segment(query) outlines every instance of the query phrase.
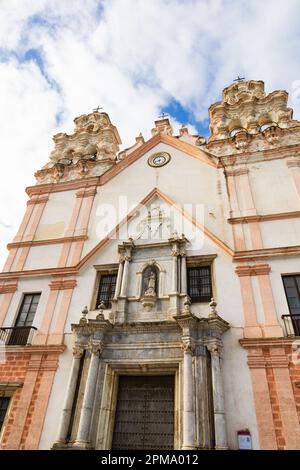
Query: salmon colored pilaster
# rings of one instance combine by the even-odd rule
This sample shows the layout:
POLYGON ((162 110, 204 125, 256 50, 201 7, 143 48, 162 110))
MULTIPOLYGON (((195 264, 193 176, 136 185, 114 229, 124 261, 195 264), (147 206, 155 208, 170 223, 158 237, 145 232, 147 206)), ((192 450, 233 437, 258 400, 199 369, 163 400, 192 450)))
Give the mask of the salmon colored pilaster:
POLYGON ((33 340, 33 344, 46 344, 50 326, 57 300, 59 291, 58 289, 53 289, 50 282, 50 291, 45 312, 44 315, 41 327, 38 332, 34 337, 33 340))
MULTIPOLYGON (((97 192, 96 187, 92 187, 85 191, 84 198, 85 196, 85 203, 82 208, 82 216, 80 228, 77 228, 75 233, 80 236, 88 234, 87 233, 89 220, 95 196, 97 192)), ((74 252, 72 258, 71 265, 76 265, 80 261, 82 250, 84 245, 84 241, 77 241, 75 247, 74 252)))
POLYGON ((245 321, 244 332, 244 336, 250 338, 261 337, 262 333, 261 329, 257 322, 256 309, 254 300, 252 287, 250 274, 245 274, 240 272, 238 267, 236 271, 240 279, 241 292, 243 307, 244 317, 245 321))
POLYGON ((282 327, 279 325, 277 317, 275 304, 271 284, 269 275, 270 267, 267 272, 258 274, 258 280, 260 292, 263 308, 265 321, 263 327, 263 332, 265 337, 283 337, 283 332, 282 327))
POLYGON ((27 371, 24 383, 22 389, 20 399, 18 403, 14 421, 13 425, 13 429, 9 436, 7 444, 7 449, 11 450, 15 449, 19 449, 27 415, 36 381, 42 357, 42 354, 38 355, 36 353, 30 360, 27 371))
POLYGON ((29 230, 25 232, 23 239, 25 241, 30 241, 34 239, 38 225, 39 225, 43 212, 48 200, 49 200, 49 194, 45 194, 40 196, 36 204, 37 207, 31 226, 29 226, 29 230))
POLYGON ((46 361, 43 366, 43 372, 40 386, 39 388, 37 397, 35 402, 33 414, 30 426, 29 427, 27 438, 26 437, 24 448, 27 450, 33 450, 38 449, 40 439, 42 431, 46 413, 54 379, 55 374, 58 364, 58 354, 49 354, 46 361))
POLYGON ((258 249, 262 249, 263 247, 263 243, 262 241, 260 229, 259 222, 255 221, 251 222, 249 222, 250 237, 251 237, 252 248, 253 250, 258 249))
POLYGON ((12 300, 14 294, 17 289, 17 282, 11 282, 6 284, 0 285, 0 297, 2 297, 0 307, 0 326, 2 326, 6 316, 12 300))
POLYGON ((9 253, 3 268, 3 272, 8 272, 10 271, 16 255, 17 253, 17 248, 13 248, 9 250, 9 253))
MULTIPOLYGON (((34 212, 32 210, 30 219, 27 224, 22 237, 22 241, 31 241, 34 239, 38 225, 39 225, 43 212, 49 198, 49 194, 44 194, 37 197, 39 198, 31 203, 37 208, 34 212), (33 218, 31 225, 30 224, 30 220, 33 218)), ((24 267, 30 249, 31 248, 27 246, 20 249, 21 252, 15 266, 14 270, 21 271, 24 267)), ((18 249, 15 257, 15 259, 19 251, 18 249)))
MULTIPOLYGON (((27 201, 27 208, 24 216, 16 236, 14 237, 13 242, 17 243, 23 240, 24 234, 25 234, 36 205, 39 204, 39 200, 44 201, 42 200, 48 199, 48 196, 32 195, 29 201, 27 201)), ((8 257, 4 266, 3 271, 6 272, 10 271, 18 252, 18 248, 11 248, 8 257)), ((26 253, 25 260, 27 256, 26 253)))
POLYGON ((47 340, 48 344, 59 344, 63 343, 63 338, 65 325, 73 292, 76 285, 76 280, 63 281, 61 289, 63 289, 63 295, 59 312, 57 318, 55 327, 54 332, 49 335, 47 340))
POLYGON ((240 215, 236 190, 234 175, 233 171, 229 169, 226 169, 225 171, 227 179, 227 185, 231 210, 230 211, 230 217, 239 217, 240 215))
POLYGON ((298 155, 287 161, 287 165, 290 169, 291 173, 295 186, 297 192, 300 199, 300 159, 298 155))
POLYGON ((14 237, 13 242, 19 242, 22 240, 28 224, 30 220, 35 206, 38 202, 39 196, 37 195, 32 195, 29 201, 27 201, 27 208, 24 216, 16 236, 14 237))
MULTIPOLYGON (((68 228, 66 232, 66 236, 74 237, 72 236, 74 236, 77 223, 80 212, 85 191, 86 190, 82 189, 76 193, 76 199, 75 206, 74 206, 71 218, 68 228)), ((58 267, 63 267, 67 265, 67 262, 69 254, 72 244, 71 242, 67 242, 63 244, 63 245, 61 253, 58 264, 58 267)))
POLYGON ((270 347, 270 353, 269 366, 272 366, 275 380, 276 388, 282 422, 283 432, 286 444, 286 449, 291 450, 300 450, 300 426, 295 401, 288 365, 288 357, 285 353, 284 348, 276 347, 270 347))
MULTIPOLYGON (((258 347, 254 347, 249 349, 248 350, 248 364, 250 369, 252 382, 253 392, 259 436, 260 446, 261 450, 277 450, 277 445, 273 417, 268 384, 265 366, 265 361, 262 349, 258 347)), ((243 340, 241 342, 243 346, 243 340)))
MULTIPOLYGON (((239 217, 240 215, 237 196, 235 183, 234 174, 232 170, 226 169, 227 185, 231 210, 230 211, 231 217, 239 217)), ((235 224, 233 227, 233 234, 234 238, 235 250, 240 251, 245 250, 245 244, 242 224, 235 224)))
POLYGON ((246 167, 242 167, 235 170, 234 171, 235 176, 238 177, 238 199, 240 202, 240 210, 243 215, 247 216, 256 215, 256 211, 253 199, 249 178, 249 171, 246 167))

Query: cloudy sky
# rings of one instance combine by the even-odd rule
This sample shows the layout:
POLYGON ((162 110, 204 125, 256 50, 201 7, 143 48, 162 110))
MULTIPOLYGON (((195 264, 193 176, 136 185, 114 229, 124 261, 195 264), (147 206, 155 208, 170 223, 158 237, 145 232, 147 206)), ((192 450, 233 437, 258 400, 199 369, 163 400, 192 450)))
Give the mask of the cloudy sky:
POLYGON ((266 90, 285 89, 290 92, 290 105, 295 109, 295 117, 300 118, 300 23, 300 0, 143 0, 0 0, 0 156, 0 265, 5 261, 6 245, 15 235, 26 206, 25 186, 34 184, 34 172, 45 164, 53 147, 52 135, 60 131, 72 133, 74 117, 89 112, 99 104, 108 113, 118 128, 125 148, 130 145, 141 130, 147 139, 155 118, 163 111, 168 112, 175 126, 185 122, 204 136, 208 134, 207 107, 220 99, 222 90, 238 75, 251 79, 263 79, 266 84, 266 90))

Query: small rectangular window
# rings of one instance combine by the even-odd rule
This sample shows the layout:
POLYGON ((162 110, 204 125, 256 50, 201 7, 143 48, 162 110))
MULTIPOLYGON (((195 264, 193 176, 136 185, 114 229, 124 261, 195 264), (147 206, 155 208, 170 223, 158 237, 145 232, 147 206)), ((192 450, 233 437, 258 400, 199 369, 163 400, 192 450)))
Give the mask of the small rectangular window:
POLYGON ((294 333, 296 336, 300 336, 300 275, 298 274, 296 275, 288 275, 282 276, 284 286, 290 313, 291 322, 293 327, 294 333))
POLYGON ((200 267, 191 267, 187 269, 188 279, 188 293, 190 297, 192 302, 209 302, 212 297, 211 272, 210 266, 202 266, 200 267))
POLYGON ((115 292, 117 276, 117 274, 102 274, 100 278, 100 282, 99 287, 96 306, 97 309, 101 302, 103 302, 106 308, 111 308, 111 300, 113 299, 115 292))
POLYGON ((25 294, 24 296, 15 325, 17 327, 28 327, 32 326, 32 325, 37 308, 41 293, 36 293, 34 294, 25 294))
POLYGON ((10 401, 10 397, 0 397, 0 432, 1 432, 6 415, 10 401))

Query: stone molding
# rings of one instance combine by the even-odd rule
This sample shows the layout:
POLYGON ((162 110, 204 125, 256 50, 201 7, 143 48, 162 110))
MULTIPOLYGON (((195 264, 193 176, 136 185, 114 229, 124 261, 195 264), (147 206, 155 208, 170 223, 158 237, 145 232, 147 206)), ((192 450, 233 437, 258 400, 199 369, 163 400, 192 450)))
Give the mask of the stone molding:
POLYGON ((70 279, 66 280, 58 279, 60 280, 52 280, 49 285, 51 291, 52 290, 58 290, 73 289, 76 287, 77 283, 78 282, 74 279, 70 279))
POLYGON ((12 293, 16 292, 18 284, 18 282, 14 282, 16 283, 4 284, 0 285, 0 294, 11 293, 12 293))
POLYGON ((251 276, 266 275, 270 273, 271 269, 269 265, 267 264, 260 264, 262 265, 244 266, 240 266, 236 267, 235 271, 236 273, 239 277, 246 276, 251 276))

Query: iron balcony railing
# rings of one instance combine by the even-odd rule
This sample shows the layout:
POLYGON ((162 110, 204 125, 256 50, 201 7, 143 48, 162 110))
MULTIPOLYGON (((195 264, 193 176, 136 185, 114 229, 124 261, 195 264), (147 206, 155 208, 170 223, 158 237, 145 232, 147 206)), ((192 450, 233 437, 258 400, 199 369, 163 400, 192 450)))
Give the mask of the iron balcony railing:
POLYGON ((32 327, 22 327, 0 327, 0 344, 8 346, 18 345, 21 346, 31 344, 34 332, 38 328, 32 327))
POLYGON ((284 325, 286 336, 300 336, 300 314, 291 314, 289 315, 282 315, 282 317, 284 325))

